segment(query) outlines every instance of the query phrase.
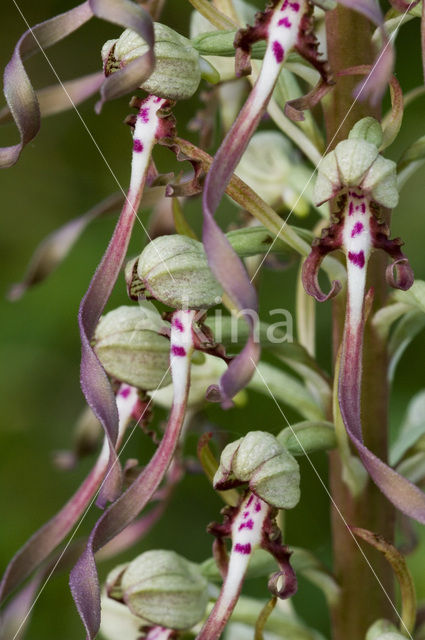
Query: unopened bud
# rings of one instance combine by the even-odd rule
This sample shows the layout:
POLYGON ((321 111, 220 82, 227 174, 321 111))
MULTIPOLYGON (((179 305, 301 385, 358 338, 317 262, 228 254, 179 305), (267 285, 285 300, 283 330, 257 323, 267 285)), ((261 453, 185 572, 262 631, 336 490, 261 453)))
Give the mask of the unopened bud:
POLYGON ((249 143, 245 152, 236 170, 237 175, 245 182, 266 202, 276 209, 285 206, 299 216, 308 215, 313 190, 310 186, 310 171, 304 166, 289 142, 281 133, 272 131, 264 131, 255 134, 249 143))
POLYGON ((138 261, 137 274, 146 289, 146 294, 163 303, 175 309, 203 309, 215 306, 222 293, 222 289, 210 270, 203 245, 195 239, 180 235, 168 235, 156 238, 147 245, 140 256, 138 261))
POLYGON ((391 160, 379 155, 377 145, 383 138, 378 129, 379 125, 370 118, 365 118, 357 123, 350 132, 349 139, 340 142, 333 151, 326 155, 320 164, 314 192, 314 197, 317 204, 322 204, 344 190, 351 187, 358 187, 368 194, 372 200, 385 207, 392 208, 396 206, 399 198, 397 184, 396 164, 391 160))
POLYGON ((336 448, 336 438, 334 424, 320 421, 304 421, 285 428, 279 433, 277 437, 278 442, 290 452, 294 456, 299 456, 309 454, 318 451, 327 451, 336 448))
MULTIPOLYGON (((158 23, 154 23, 155 41, 154 50, 156 61, 154 71, 140 87, 149 93, 172 100, 188 99, 195 93, 199 85, 201 78, 199 55, 188 39, 165 25, 158 23)), ((148 46, 138 34, 127 28, 117 40, 110 40, 105 43, 102 49, 102 57, 104 64, 105 74, 109 75, 148 51, 148 46)))
POLYGON ((113 592, 115 597, 124 601, 132 613, 155 625, 159 625, 177 630, 188 629, 196 624, 204 617, 208 599, 208 590, 207 581, 202 575, 199 567, 172 551, 160 550, 152 550, 144 553, 136 558, 120 573, 120 567, 108 580, 109 584, 113 580, 113 592))
POLYGON ((401 640, 406 637, 399 632, 393 623, 384 619, 382 619, 375 622, 368 630, 365 637, 365 640, 401 640))
POLYGON ((213 482, 214 488, 222 490, 248 483, 249 489, 260 498, 276 508, 288 509, 295 507, 300 498, 300 476, 298 464, 291 454, 282 446, 272 434, 260 431, 255 431, 226 446, 221 455, 219 468, 216 473, 213 482))
POLYGON ((168 372, 169 366, 169 340, 158 332, 168 326, 156 311, 150 309, 146 306, 142 307, 121 306, 101 318, 95 332, 94 341, 94 349, 105 370, 110 376, 144 390, 152 390, 170 383, 171 377, 168 372))

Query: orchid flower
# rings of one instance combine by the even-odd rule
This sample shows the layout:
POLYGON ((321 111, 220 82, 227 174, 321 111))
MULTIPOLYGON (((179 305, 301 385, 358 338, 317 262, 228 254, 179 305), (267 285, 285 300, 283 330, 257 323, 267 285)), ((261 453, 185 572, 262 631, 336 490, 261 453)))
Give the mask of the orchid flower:
POLYGON ((16 163, 23 149, 37 134, 41 125, 41 114, 57 113, 59 103, 64 110, 87 98, 101 88, 101 99, 97 106, 99 111, 104 101, 124 95, 137 88, 152 71, 154 63, 153 45, 154 41, 153 26, 150 17, 141 7, 128 0, 87 0, 81 4, 68 11, 28 29, 19 40, 4 73, 4 91, 9 108, 20 134, 20 143, 8 147, 0 148, 0 168, 9 167, 16 163), (48 88, 38 97, 32 86, 24 67, 23 60, 63 39, 90 20, 94 16, 130 28, 144 38, 148 45, 148 51, 135 62, 102 82, 98 72, 66 84, 48 88), (64 87, 67 92, 67 100, 63 99, 64 87))
MULTIPOLYGON (((4 600, 33 570, 37 568, 62 541, 86 510, 101 485, 107 471, 109 462, 109 447, 106 437, 102 449, 95 465, 81 486, 59 512, 30 538, 11 560, 3 576, 0 586, 0 601, 4 600)), ((121 443, 126 430, 139 401, 139 397, 136 389, 126 384, 122 384, 117 392, 116 401, 119 418, 119 427, 117 441, 117 446, 121 443)))
POLYGON ((215 640, 219 638, 233 611, 240 595, 244 579, 251 557, 255 550, 261 547, 272 554, 280 566, 280 570, 271 576, 268 586, 274 595, 282 599, 291 597, 297 590, 297 580, 289 561, 291 553, 281 542, 282 536, 275 522, 277 508, 290 509, 296 505, 300 497, 299 486, 299 471, 297 462, 278 442, 271 434, 259 431, 249 433, 243 438, 231 443, 223 450, 220 461, 220 465, 213 479, 214 489, 224 490, 248 483, 249 488, 241 498, 237 507, 226 507, 224 524, 211 524, 208 530, 216 536, 214 555, 223 576, 222 588, 210 615, 198 635, 196 640, 215 640), (231 537, 232 547, 229 560, 224 543, 225 537, 231 537))
POLYGON ((315 243, 303 267, 303 280, 306 291, 321 302, 337 294, 341 285, 334 281, 328 295, 321 291, 317 278, 319 266, 324 256, 331 251, 341 249, 346 255, 348 277, 346 314, 342 347, 339 381, 339 405, 347 433, 356 448, 365 467, 378 487, 397 508, 420 522, 425 523, 425 494, 378 458, 363 443, 361 423, 361 378, 363 335, 366 316, 371 303, 371 291, 366 295, 366 278, 368 261, 373 250, 384 250, 394 261, 387 268, 386 274, 389 285, 406 291, 413 284, 413 274, 409 264, 400 247, 402 243, 400 239, 390 240, 383 208, 391 209, 397 205, 398 199, 395 163, 381 156, 377 150, 383 138, 379 124, 371 118, 365 118, 357 123, 351 132, 348 140, 339 143, 334 151, 325 157, 320 167, 315 190, 317 203, 321 204, 333 197, 338 196, 338 211, 335 215, 335 222, 323 232, 322 238, 315 243))
POLYGON ((214 219, 215 212, 237 165, 264 113, 270 100, 282 66, 289 52, 295 48, 317 67, 323 78, 316 92, 305 99, 289 105, 292 114, 317 102, 330 85, 329 70, 325 62, 320 62, 317 57, 317 47, 311 27, 311 15, 312 7, 307 0, 285 1, 276 2, 272 8, 259 15, 255 26, 240 31, 236 38, 237 60, 241 66, 246 67, 252 43, 260 39, 267 39, 267 47, 260 73, 249 97, 216 154, 206 178, 203 199, 204 216, 203 241, 211 270, 238 310, 246 311, 245 318, 251 329, 251 335, 244 349, 231 363, 221 379, 219 387, 214 395, 210 393, 210 399, 221 399, 225 406, 229 406, 234 395, 247 384, 255 369, 255 364, 259 357, 259 349, 253 339, 254 324, 249 310, 257 310, 256 292, 243 266, 214 219))
POLYGON ((98 521, 91 533, 86 549, 71 573, 70 584, 73 596, 87 632, 87 638, 91 640, 98 631, 100 623, 100 594, 94 554, 132 522, 151 499, 162 480, 173 458, 179 439, 185 414, 190 382, 190 361, 194 346, 194 333, 192 327, 196 311, 178 310, 172 316, 170 340, 170 363, 173 386, 173 402, 164 436, 156 452, 148 464, 130 486, 105 512, 98 521))

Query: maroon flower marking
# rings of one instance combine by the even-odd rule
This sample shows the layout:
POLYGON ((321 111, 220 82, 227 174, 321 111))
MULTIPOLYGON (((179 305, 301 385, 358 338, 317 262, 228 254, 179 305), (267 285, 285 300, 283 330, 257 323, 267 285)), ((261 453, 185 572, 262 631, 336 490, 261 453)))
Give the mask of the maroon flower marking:
POLYGON ((363 250, 362 250, 357 253, 355 252, 349 251, 348 256, 348 258, 353 264, 362 269, 365 265, 365 256, 363 250))
POLYGON ((171 351, 174 356, 177 356, 182 357, 186 356, 186 351, 183 346, 173 345, 171 347, 171 351))
POLYGON ((135 139, 133 143, 133 151, 137 153, 141 153, 143 150, 144 149, 143 144, 140 139, 135 139))
POLYGON ((279 64, 283 61, 284 55, 284 49, 281 44, 277 41, 273 41, 272 47, 273 53, 277 63, 279 64))
POLYGON ((353 238, 357 236, 363 231, 364 227, 364 225, 360 222, 356 222, 351 232, 351 237, 353 238))

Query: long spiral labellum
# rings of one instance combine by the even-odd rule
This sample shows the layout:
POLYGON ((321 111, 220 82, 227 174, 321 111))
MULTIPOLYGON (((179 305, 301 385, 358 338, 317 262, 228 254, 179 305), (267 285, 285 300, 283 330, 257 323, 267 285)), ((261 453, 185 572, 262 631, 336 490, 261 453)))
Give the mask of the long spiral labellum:
MULTIPOLYGON (((4 93, 9 108, 20 134, 20 142, 14 145, 0 148, 0 168, 10 167, 17 162, 24 146, 34 139, 40 129, 41 123, 40 104, 25 69, 23 60, 65 38, 95 16, 136 31, 147 43, 149 48, 147 53, 135 62, 138 67, 136 72, 133 64, 111 77, 104 79, 101 90, 100 108, 105 100, 114 98, 134 90, 152 71, 154 63, 153 47, 154 43, 153 23, 149 15, 141 6, 127 0, 88 0, 70 10, 34 26, 26 31, 19 40, 4 73, 4 93)), ((93 84, 89 83, 88 95, 97 88, 98 78, 93 76, 93 84)), ((65 109, 69 100, 63 104, 65 109)))
MULTIPOLYGON (((403 512, 425 524, 425 494, 373 454, 363 443, 361 420, 361 382, 362 352, 365 317, 365 291, 367 263, 372 249, 376 242, 375 223, 368 199, 361 191, 351 190, 348 196, 345 222, 343 234, 343 245, 347 258, 348 285, 346 314, 339 381, 339 404, 348 435, 354 444, 365 467, 376 484, 392 503, 403 512)), ((407 289, 412 283, 405 274, 397 284, 401 284, 407 289)))
POLYGON ((163 478, 171 462, 177 446, 185 414, 190 381, 190 361, 194 346, 192 326, 196 311, 180 310, 173 314, 171 330, 170 362, 173 385, 173 403, 163 438, 153 457, 129 488, 106 510, 95 526, 89 538, 86 549, 71 572, 70 581, 71 591, 86 630, 88 640, 92 640, 98 632, 100 624, 100 592, 94 554, 132 522, 151 499, 163 478))
POLYGON ((217 153, 206 178, 203 199, 204 216, 203 241, 211 270, 239 310, 243 312, 251 331, 247 344, 239 355, 232 361, 220 382, 220 395, 225 405, 230 403, 230 399, 248 382, 254 371, 256 362, 259 357, 259 345, 254 343, 253 335, 257 302, 255 290, 243 265, 214 219, 214 215, 231 177, 249 141, 266 109, 287 53, 292 49, 298 40, 300 25, 307 6, 305 0, 298 2, 290 2, 286 0, 265 16, 264 23, 256 27, 267 39, 267 47, 259 77, 249 97, 217 153))
MULTIPOLYGON (((37 531, 15 555, 10 562, 3 576, 0 586, 0 602, 4 600, 29 574, 37 568, 62 541, 81 516, 93 498, 99 488, 108 468, 109 456, 109 449, 106 437, 103 448, 95 465, 78 490, 55 516, 37 531)), ((119 426, 117 443, 120 443, 131 418, 132 412, 138 401, 138 395, 135 388, 122 384, 117 395, 117 403, 119 419, 119 426)))
POLYGON ((114 397, 108 378, 91 345, 91 341, 98 321, 115 283, 125 257, 142 195, 152 150, 161 129, 161 120, 157 114, 166 101, 155 96, 149 96, 141 105, 136 121, 133 139, 132 169, 129 190, 119 219, 108 247, 92 279, 88 289, 81 302, 79 313, 79 323, 82 348, 81 371, 81 384, 86 400, 103 427, 110 446, 110 461, 108 478, 102 489, 100 496, 100 504, 105 505, 107 501, 117 497, 120 487, 121 474, 115 451, 117 436, 118 415, 114 397))

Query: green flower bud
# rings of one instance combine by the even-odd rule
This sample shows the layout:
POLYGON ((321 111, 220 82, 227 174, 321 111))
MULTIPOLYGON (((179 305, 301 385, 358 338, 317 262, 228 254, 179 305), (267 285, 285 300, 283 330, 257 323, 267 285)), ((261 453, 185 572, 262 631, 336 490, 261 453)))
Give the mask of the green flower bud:
POLYGON ((157 311, 146 306, 140 307, 122 306, 108 313, 100 319, 94 338, 94 349, 103 366, 110 376, 144 390, 150 390, 170 384, 171 376, 167 373, 169 366, 169 340, 158 332, 168 326, 161 318, 157 311))
POLYGON ((353 127, 349 133, 348 139, 361 139, 375 145, 378 149, 382 143, 383 135, 382 129, 380 124, 374 117, 365 117, 358 121, 353 127))
POLYGON ((138 261, 137 274, 150 296, 175 309, 187 308, 192 309, 203 309, 216 305, 222 294, 222 288, 215 279, 209 267, 203 245, 195 239, 180 235, 169 235, 156 238, 147 245, 140 256, 138 261))
MULTIPOLYGON (((147 92, 167 99, 174 100, 188 99, 195 93, 199 85, 201 78, 199 55, 188 39, 163 24, 154 23, 155 41, 154 50, 156 58, 155 70, 141 86, 147 92)), ((148 47, 144 40, 134 31, 126 29, 118 39, 106 41, 102 49, 102 56, 106 75, 109 75, 148 51, 148 47)))
POLYGON ((225 447, 220 458, 220 465, 214 477, 213 484, 216 489, 225 489, 247 483, 250 490, 260 498, 276 508, 288 509, 295 507, 300 498, 300 476, 298 463, 288 451, 282 447, 272 434, 260 431, 254 431, 225 447))
POLYGON ((313 189, 310 185, 310 172, 302 163, 291 145, 281 133, 272 131, 265 131, 254 134, 236 170, 237 175, 253 189, 266 202, 276 209, 285 206, 299 216, 303 216, 308 214, 313 195, 313 189))
POLYGON ((317 451, 327 451, 336 447, 336 438, 334 425, 332 423, 320 421, 304 421, 286 428, 281 431, 277 437, 278 442, 294 456, 299 456, 316 452, 317 451))
POLYGON ((333 151, 326 155, 320 165, 314 191, 314 197, 317 204, 322 204, 348 187, 359 187, 365 192, 370 194, 371 199, 385 207, 393 208, 397 205, 399 197, 397 183, 396 164, 391 160, 379 155, 377 145, 383 139, 379 124, 371 118, 365 118, 357 123, 350 132, 349 139, 340 142, 333 151))
POLYGON ((365 640, 401 640, 406 637, 399 632, 392 622, 382 619, 375 622, 368 630, 365 637, 365 640))
POLYGON ((105 640, 140 640, 141 636, 141 628, 149 623, 133 615, 129 610, 126 605, 102 594, 101 604, 102 612, 100 627, 100 631, 101 637, 105 640))
POLYGON ((114 582, 113 591, 116 597, 123 600, 133 614, 146 620, 150 623, 178 630, 190 628, 202 620, 204 616, 209 597, 207 581, 202 575, 198 566, 188 561, 174 552, 165 550, 152 550, 141 554, 130 563, 121 574, 115 570, 108 582, 114 582))

